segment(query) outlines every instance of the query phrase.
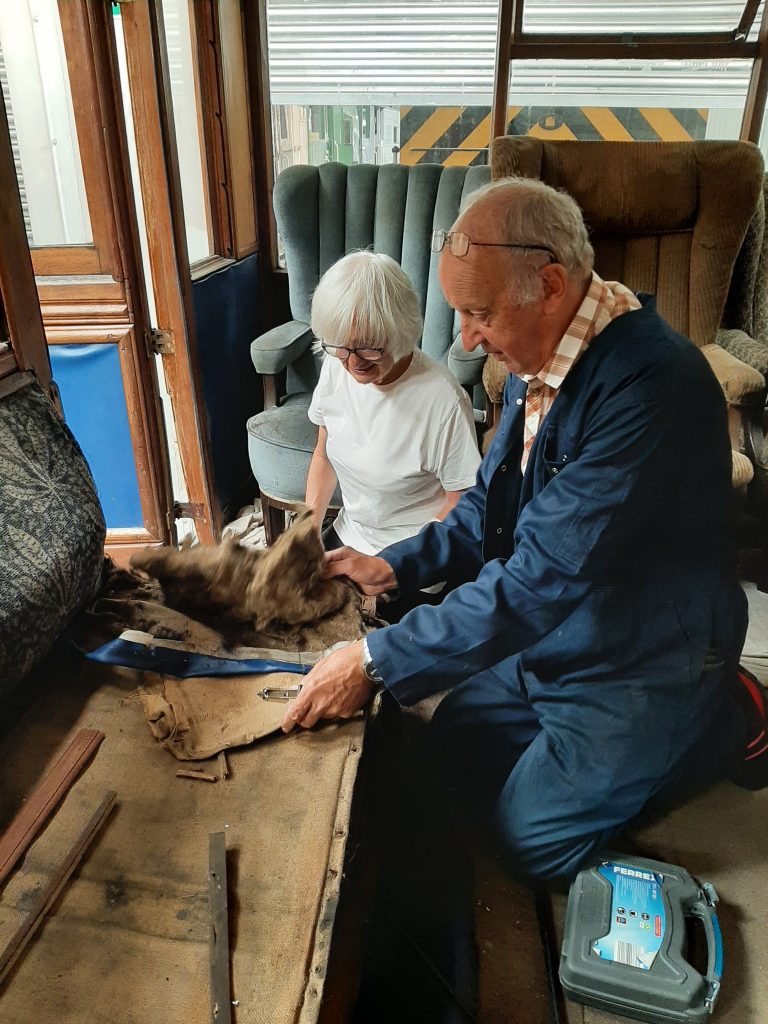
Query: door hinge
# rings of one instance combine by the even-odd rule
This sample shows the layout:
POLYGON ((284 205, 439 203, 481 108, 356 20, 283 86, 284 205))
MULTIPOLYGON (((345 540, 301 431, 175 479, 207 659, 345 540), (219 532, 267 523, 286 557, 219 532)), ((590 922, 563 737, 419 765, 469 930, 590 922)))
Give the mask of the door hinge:
POLYGON ((160 329, 151 329, 148 333, 148 340, 150 351, 156 354, 175 354, 174 338, 173 331, 160 329))
POLYGON ((204 506, 200 503, 180 502, 174 502, 173 511, 174 518, 190 518, 194 520, 201 520, 206 518, 204 506))

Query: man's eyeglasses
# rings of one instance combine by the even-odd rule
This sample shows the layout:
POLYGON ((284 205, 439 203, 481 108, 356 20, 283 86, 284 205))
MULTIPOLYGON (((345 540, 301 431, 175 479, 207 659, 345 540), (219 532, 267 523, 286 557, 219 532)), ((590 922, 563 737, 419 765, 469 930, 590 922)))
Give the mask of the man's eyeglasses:
POLYGON ((323 351, 346 362, 353 353, 359 359, 366 362, 378 362, 383 358, 384 352, 384 348, 354 347, 327 344, 324 340, 321 344, 323 351))
POLYGON ((548 247, 537 244, 507 243, 486 243, 473 241, 465 234, 461 232, 447 232, 441 229, 435 229, 432 234, 431 243, 431 248, 434 253, 439 253, 447 246, 452 255, 460 258, 466 256, 471 245, 485 247, 499 247, 526 250, 541 251, 548 254, 552 262, 558 262, 556 255, 548 247))

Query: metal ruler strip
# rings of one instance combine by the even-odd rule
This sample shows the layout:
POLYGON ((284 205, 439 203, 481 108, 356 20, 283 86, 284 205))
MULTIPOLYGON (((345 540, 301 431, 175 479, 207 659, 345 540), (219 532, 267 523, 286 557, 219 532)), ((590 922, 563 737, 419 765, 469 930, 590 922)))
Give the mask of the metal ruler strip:
POLYGON ((227 886, 226 849, 226 838, 224 832, 209 833, 209 908, 211 928, 210 933, 210 982, 211 1016, 212 1024, 231 1024, 231 1004, 227 886))

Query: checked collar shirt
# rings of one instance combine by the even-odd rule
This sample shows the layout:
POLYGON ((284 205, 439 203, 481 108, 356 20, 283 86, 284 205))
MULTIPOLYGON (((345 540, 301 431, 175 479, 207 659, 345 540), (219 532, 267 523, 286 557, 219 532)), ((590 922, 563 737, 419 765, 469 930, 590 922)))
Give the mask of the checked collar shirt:
POLYGON ((619 282, 605 282, 593 271, 589 288, 576 314, 551 357, 536 375, 520 375, 528 385, 525 406, 524 443, 521 468, 525 471, 532 446, 539 429, 556 398, 560 387, 571 369, 592 341, 613 319, 627 312, 641 308, 641 304, 634 293, 619 282))

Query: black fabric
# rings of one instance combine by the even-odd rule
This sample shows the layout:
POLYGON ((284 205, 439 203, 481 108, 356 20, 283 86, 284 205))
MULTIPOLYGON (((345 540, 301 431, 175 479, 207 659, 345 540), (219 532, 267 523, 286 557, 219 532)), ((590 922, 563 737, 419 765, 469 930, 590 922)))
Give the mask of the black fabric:
POLYGON ((263 405, 259 380, 250 359, 250 342, 262 331, 258 262, 255 254, 192 284, 192 291, 197 332, 198 349, 216 489, 216 497, 223 512, 229 514, 254 493, 248 453, 247 434, 243 428, 248 418, 261 410, 263 405))
POLYGON ((75 613, 95 595, 100 582, 106 526, 92 477, 77 442, 37 384, 32 384, 0 400, 0 609, 0 696, 5 696, 49 650, 75 613))
POLYGON ((322 535, 322 542, 326 551, 331 551, 336 550, 344 546, 344 543, 338 535, 332 525, 323 530, 322 535))
POLYGON ((371 849, 375 849, 378 870, 362 939, 363 957, 361 984, 352 1024, 467 1024, 478 1018, 478 952, 475 945, 473 868, 472 855, 456 826, 444 789, 431 771, 424 723, 414 716, 401 715, 396 736, 390 729, 379 765, 372 766, 367 797, 375 802, 375 814, 371 814, 371 849))

